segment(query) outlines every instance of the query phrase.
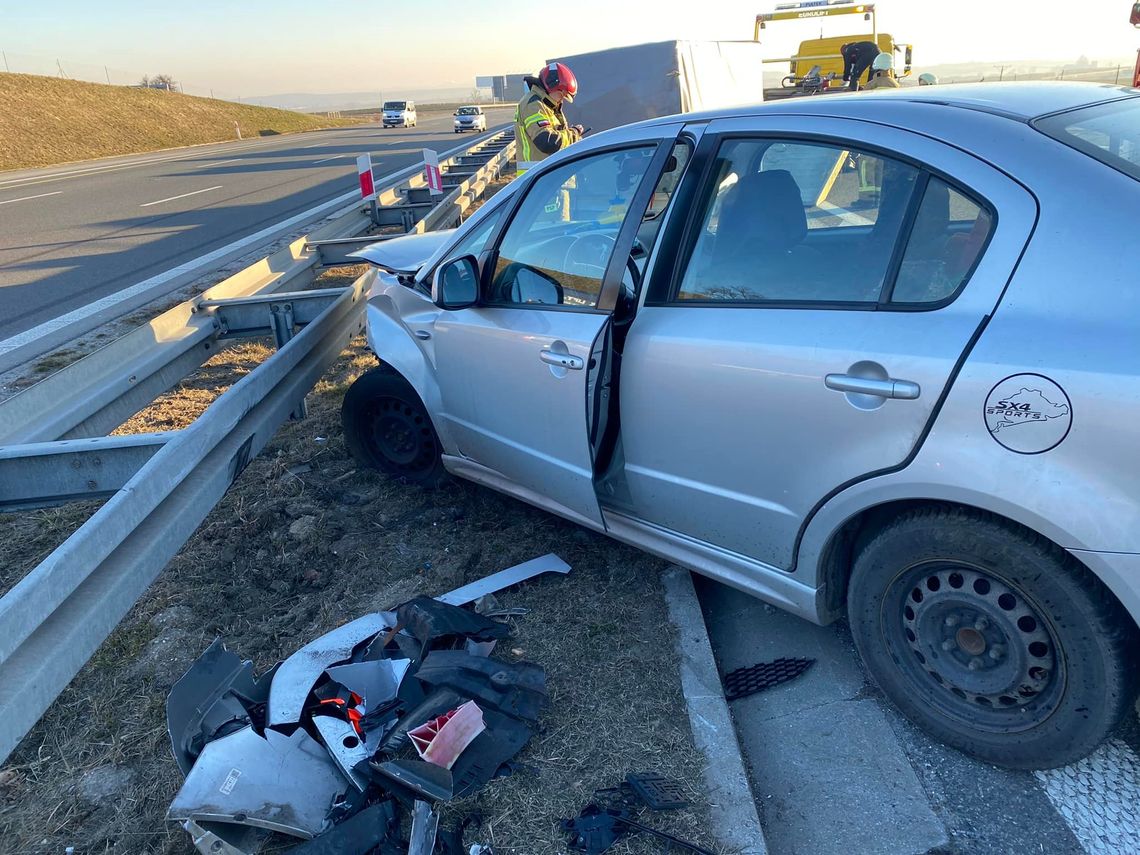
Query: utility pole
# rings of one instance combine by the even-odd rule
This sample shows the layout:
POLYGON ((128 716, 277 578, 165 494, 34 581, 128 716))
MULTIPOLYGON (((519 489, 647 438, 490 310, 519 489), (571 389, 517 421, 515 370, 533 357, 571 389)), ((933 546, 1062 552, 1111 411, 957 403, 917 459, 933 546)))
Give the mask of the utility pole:
POLYGON ((107 66, 104 67, 105 71, 105 74, 108 86, 111 82, 109 76, 109 71, 107 67, 107 66))
POLYGON ((62 68, 61 61, 57 58, 57 66, 59 73, 60 78, 66 79, 66 76, 62 68))
POLYGON ((6 53, 0 50, 0 56, 2 56, 4 63, 6 72, 10 73, 10 68, 6 57, 6 53))

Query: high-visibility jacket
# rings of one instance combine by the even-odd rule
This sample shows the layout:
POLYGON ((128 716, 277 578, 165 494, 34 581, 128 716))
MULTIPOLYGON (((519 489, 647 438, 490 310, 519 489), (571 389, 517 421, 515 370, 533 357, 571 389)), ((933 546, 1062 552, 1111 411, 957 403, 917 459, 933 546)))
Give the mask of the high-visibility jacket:
POLYGON ((547 94, 536 78, 529 77, 524 79, 531 88, 516 107, 515 128, 517 171, 522 172, 554 153, 578 141, 579 133, 569 126, 561 109, 548 99, 547 94))
POLYGON ((863 88, 866 90, 871 90, 879 88, 902 88, 890 71, 882 70, 874 73, 871 79, 863 88))

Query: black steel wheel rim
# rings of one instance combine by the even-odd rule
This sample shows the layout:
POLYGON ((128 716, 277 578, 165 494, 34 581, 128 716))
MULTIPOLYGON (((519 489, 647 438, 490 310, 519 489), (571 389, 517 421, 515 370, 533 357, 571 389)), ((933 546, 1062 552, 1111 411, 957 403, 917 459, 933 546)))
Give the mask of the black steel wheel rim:
POLYGON ((1066 680, 1065 662, 1054 628, 1043 616, 1037 604, 1014 583, 990 571, 963 563, 942 561, 920 563, 904 570, 889 584, 882 603, 881 625, 890 656, 933 709, 967 727, 997 733, 1017 732, 1037 726, 1055 712, 1063 694, 1066 680))
POLYGON ((392 469, 401 474, 415 475, 431 469, 438 455, 437 443, 429 418, 422 408, 402 399, 389 397, 376 400, 369 412, 367 437, 373 453, 388 463, 392 469))

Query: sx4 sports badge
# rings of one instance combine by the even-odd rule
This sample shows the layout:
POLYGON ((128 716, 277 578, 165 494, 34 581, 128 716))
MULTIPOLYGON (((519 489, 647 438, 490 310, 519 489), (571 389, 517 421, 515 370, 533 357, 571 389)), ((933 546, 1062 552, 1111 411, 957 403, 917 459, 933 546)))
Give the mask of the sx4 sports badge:
POLYGON ((984 416, 987 428, 994 439, 1008 450, 1025 454, 1036 454, 1050 450, 1060 444, 1068 434, 1072 420, 1072 406, 1064 390, 1050 379, 1037 374, 1018 374, 1004 379, 993 387, 985 403, 984 416))

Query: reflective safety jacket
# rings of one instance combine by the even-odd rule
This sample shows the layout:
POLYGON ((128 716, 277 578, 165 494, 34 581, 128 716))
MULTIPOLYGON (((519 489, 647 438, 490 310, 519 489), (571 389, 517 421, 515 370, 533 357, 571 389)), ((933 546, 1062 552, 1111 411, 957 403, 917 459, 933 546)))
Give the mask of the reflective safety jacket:
POLYGON ((515 124, 517 170, 520 173, 554 153, 578 141, 579 137, 577 131, 569 127, 560 106, 555 106, 548 98, 537 78, 527 77, 525 81, 531 88, 516 107, 515 124))
POLYGON ((871 79, 863 88, 866 90, 871 90, 879 88, 901 88, 896 79, 890 71, 882 70, 874 73, 871 79))

